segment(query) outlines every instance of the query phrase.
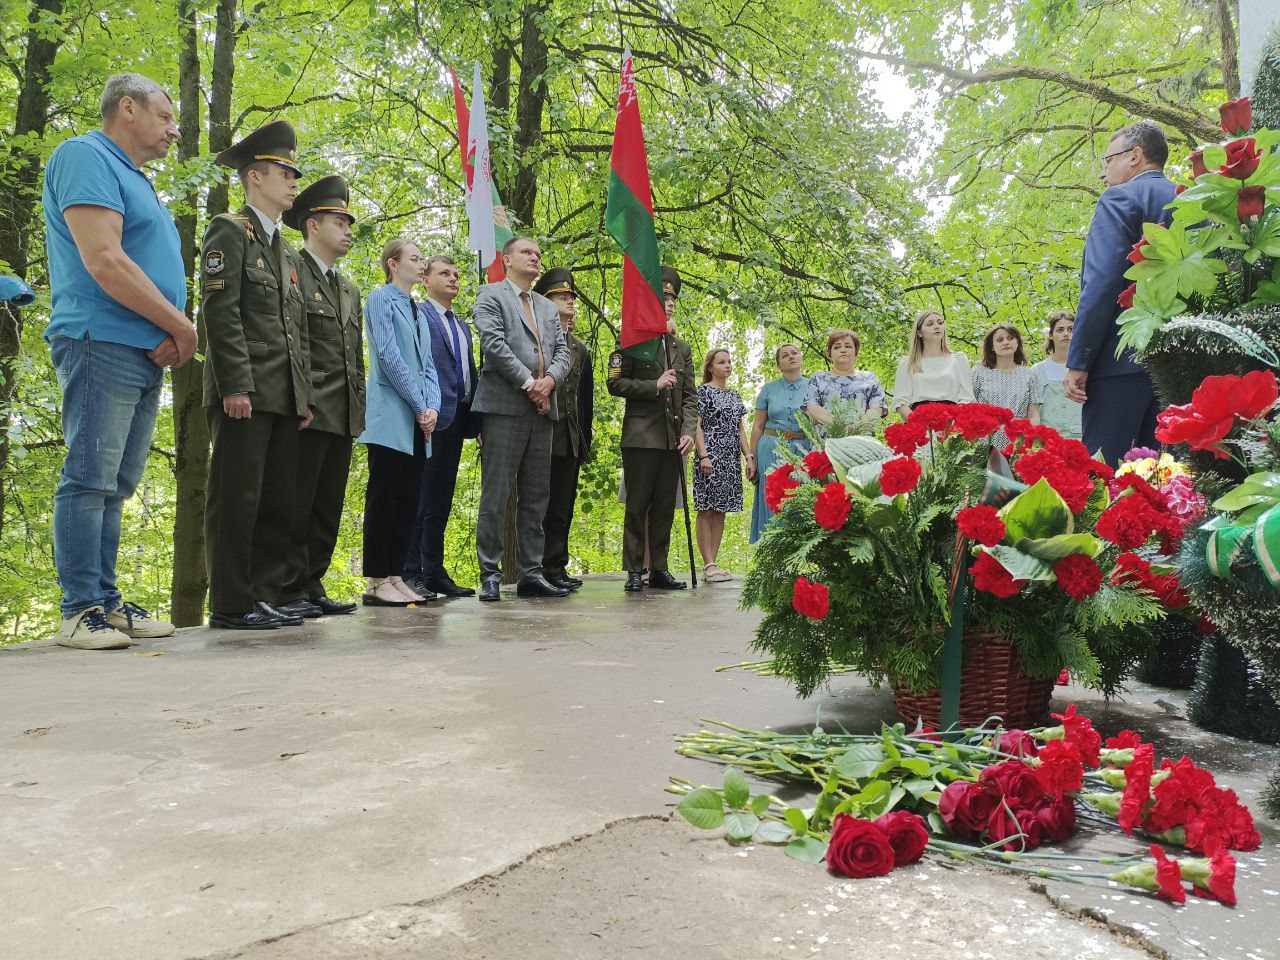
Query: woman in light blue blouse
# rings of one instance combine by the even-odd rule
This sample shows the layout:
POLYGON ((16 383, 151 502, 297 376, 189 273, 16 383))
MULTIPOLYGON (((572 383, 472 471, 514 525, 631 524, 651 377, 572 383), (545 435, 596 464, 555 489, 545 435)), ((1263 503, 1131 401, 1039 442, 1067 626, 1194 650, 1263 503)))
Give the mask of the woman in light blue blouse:
POLYGON ((850 329, 833 329, 827 335, 827 353, 832 371, 815 373, 810 379, 804 401, 804 410, 821 429, 830 425, 833 418, 827 406, 832 397, 856 402, 862 412, 873 411, 883 418, 887 408, 887 396, 877 377, 868 371, 858 371, 855 366, 861 343, 860 337, 850 329))
POLYGON ((778 444, 785 444, 794 452, 801 455, 809 451, 810 445, 800 429, 796 414, 801 410, 809 381, 802 373, 803 356, 799 347, 791 343, 784 343, 775 350, 775 363, 782 377, 763 386, 757 399, 750 443, 756 466, 755 485, 749 542, 756 543, 773 515, 764 500, 764 482, 766 474, 779 462, 778 444))
POLYGON ((363 526, 363 572, 368 584, 362 603, 372 606, 403 606, 428 599, 407 588, 401 577, 413 527, 421 476, 441 402, 439 385, 432 357, 429 324, 410 292, 423 276, 423 261, 417 245, 399 238, 384 245, 381 260, 387 283, 370 294, 365 301, 366 332, 371 354, 367 382, 366 428, 357 441, 368 446, 369 470, 363 526))

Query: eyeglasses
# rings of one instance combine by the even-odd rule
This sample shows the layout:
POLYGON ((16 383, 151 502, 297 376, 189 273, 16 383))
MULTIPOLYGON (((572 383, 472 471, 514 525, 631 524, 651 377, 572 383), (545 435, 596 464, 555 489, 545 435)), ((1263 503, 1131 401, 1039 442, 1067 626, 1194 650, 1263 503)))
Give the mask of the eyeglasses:
POLYGON ((1138 147, 1134 146, 1117 152, 1105 155, 1101 158, 1101 163, 1104 168, 1111 159, 1137 149, 1138 147))

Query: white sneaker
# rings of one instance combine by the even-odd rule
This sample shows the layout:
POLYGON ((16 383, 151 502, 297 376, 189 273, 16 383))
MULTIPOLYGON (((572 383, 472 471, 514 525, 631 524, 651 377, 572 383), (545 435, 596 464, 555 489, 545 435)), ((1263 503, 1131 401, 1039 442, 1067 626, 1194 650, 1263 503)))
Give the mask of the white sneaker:
POLYGON ((152 639, 172 636, 176 629, 172 623, 152 618, 146 610, 133 603, 125 602, 122 606, 108 613, 105 618, 115 629, 131 638, 138 639, 152 639))
POLYGON ((135 645, 135 640, 117 629, 108 621, 101 605, 86 609, 63 621, 55 636, 55 643, 70 648, 89 650, 123 649, 135 645))

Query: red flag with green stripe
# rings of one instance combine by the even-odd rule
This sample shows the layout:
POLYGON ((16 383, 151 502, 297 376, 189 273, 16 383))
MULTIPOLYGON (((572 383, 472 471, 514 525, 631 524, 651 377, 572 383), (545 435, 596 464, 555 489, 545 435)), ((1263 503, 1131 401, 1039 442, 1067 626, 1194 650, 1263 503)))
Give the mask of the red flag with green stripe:
POLYGON ((619 245, 624 255, 621 318, 621 348, 632 355, 653 361, 657 354, 657 339, 665 333, 667 325, 660 262, 653 218, 651 187, 631 54, 628 48, 623 58, 605 218, 606 229, 619 245))

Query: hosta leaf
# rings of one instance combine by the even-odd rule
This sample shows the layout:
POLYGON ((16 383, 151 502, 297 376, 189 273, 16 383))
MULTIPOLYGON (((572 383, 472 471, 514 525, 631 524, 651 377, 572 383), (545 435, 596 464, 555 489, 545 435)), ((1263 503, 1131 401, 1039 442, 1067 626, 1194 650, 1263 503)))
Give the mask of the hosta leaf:
POLYGON ((1074 523, 1070 509, 1061 496, 1049 484, 1046 478, 1041 478, 1038 482, 1022 492, 1000 510, 999 515, 1006 525, 1008 539, 1015 543, 1022 538, 1045 538, 1073 532, 1074 523))

